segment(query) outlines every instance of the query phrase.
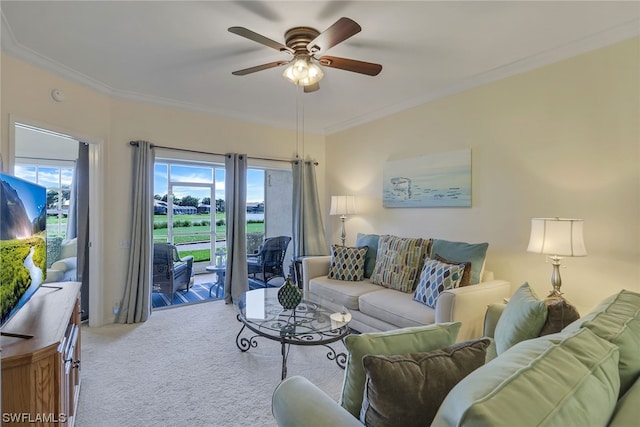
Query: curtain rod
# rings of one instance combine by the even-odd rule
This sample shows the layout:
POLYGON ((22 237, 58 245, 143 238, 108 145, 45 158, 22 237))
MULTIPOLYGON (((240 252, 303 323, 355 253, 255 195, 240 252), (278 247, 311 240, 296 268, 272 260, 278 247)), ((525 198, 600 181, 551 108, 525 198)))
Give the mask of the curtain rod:
MULTIPOLYGON (((223 153, 217 153, 195 150, 179 148, 162 146, 151 144, 151 148, 157 148, 171 150, 179 151, 197 154, 214 155, 223 156, 227 155, 223 153)), ((248 159, 257 160, 275 161, 279 162, 292 163, 297 161, 301 161, 303 159, 296 159, 290 160, 273 158, 259 157, 247 156, 248 159)), ((130 141, 130 146, 138 146, 138 141, 130 141)), ((319 164, 316 160, 312 163, 317 166, 319 164)))

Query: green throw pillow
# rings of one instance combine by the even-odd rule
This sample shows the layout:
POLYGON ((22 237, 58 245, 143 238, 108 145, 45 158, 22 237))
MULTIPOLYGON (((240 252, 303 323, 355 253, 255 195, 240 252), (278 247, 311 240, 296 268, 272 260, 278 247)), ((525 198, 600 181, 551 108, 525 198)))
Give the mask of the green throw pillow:
POLYGON ((376 261, 379 239, 380 236, 375 234, 366 234, 358 233, 356 239, 355 246, 359 247, 363 246, 367 246, 368 250, 365 259, 364 278, 370 278, 373 272, 376 261))
POLYGON ((523 283, 510 299, 496 326, 494 336, 497 354, 501 354, 518 342, 538 337, 547 319, 547 309, 544 301, 540 301, 535 295, 528 283, 523 283))
POLYGON ((445 259, 452 260, 462 263, 467 262, 471 262, 471 273, 470 284, 478 284, 481 280, 481 275, 485 261, 488 247, 488 243, 481 243, 473 244, 462 242, 455 242, 435 239, 432 244, 431 248, 430 257, 433 258, 439 256, 445 259))
POLYGON ((363 363, 366 373, 366 382, 360 419, 366 426, 387 427, 401 426, 406 427, 423 427, 431 424, 440 405, 452 388, 461 380, 477 368, 484 365, 489 339, 462 342, 446 348, 429 352, 387 356, 375 355, 368 355, 363 358, 363 363))
POLYGON ((404 328, 380 333, 367 333, 359 335, 350 335, 345 338, 345 345, 348 351, 348 357, 341 397, 341 405, 355 417, 359 419, 363 398, 365 379, 365 373, 362 360, 365 355, 387 355, 425 352, 443 348, 454 344, 461 326, 460 322, 433 324, 425 326, 404 328))
POLYGON ((640 293, 624 290, 603 300, 593 311, 582 318, 566 327, 565 330, 574 330, 580 328, 587 328, 600 337, 618 346, 620 353, 619 370, 621 387, 620 394, 624 394, 640 376, 640 293))
POLYGON ((472 372, 453 388, 440 407, 432 426, 487 427, 540 426, 606 426, 616 405, 619 385, 618 366, 618 348, 584 328, 572 334, 560 333, 521 342, 490 362, 472 372))

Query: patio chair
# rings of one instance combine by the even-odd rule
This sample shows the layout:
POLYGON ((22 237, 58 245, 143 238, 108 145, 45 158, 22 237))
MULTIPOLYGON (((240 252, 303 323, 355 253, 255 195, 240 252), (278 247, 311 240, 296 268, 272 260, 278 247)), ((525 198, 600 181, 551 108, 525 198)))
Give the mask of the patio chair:
POLYGON ((291 237, 285 236, 280 236, 276 237, 266 238, 259 247, 257 254, 251 254, 247 255, 247 261, 248 273, 254 280, 262 282, 266 288, 268 285, 269 281, 277 277, 285 277, 283 265, 285 256, 291 237))
POLYGON ((187 293, 194 281, 193 256, 186 256, 180 259, 176 246, 166 243, 154 243, 153 270, 153 292, 162 293, 168 296, 169 300, 173 303, 173 294, 178 290, 184 288, 187 293))

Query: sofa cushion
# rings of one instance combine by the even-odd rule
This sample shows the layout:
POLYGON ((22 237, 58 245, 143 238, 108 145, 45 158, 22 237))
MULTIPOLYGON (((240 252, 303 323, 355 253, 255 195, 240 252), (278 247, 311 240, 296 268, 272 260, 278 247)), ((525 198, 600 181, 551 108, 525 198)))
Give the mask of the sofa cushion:
POLYGON ((355 246, 359 247, 363 246, 367 246, 368 250, 365 257, 364 278, 370 278, 373 272, 376 260, 379 241, 380 236, 376 234, 366 234, 358 233, 356 239, 355 246))
POLYGON ((461 287, 470 285, 471 277, 471 266, 473 264, 469 261, 464 262, 452 261, 445 258, 437 254, 433 259, 447 264, 460 265, 464 265, 464 269, 463 273, 462 278, 459 285, 461 287))
POLYGON ((516 291, 510 299, 505 309, 497 323, 494 336, 498 356, 517 343, 521 341, 538 337, 547 317, 547 309, 545 303, 537 298, 528 283, 524 283, 516 291))
POLYGON ((441 292, 446 290, 458 287, 463 275, 465 266, 462 264, 456 265, 443 263, 433 259, 427 259, 421 271, 418 283, 414 295, 415 300, 432 308, 435 308, 436 301, 441 292))
POLYGON ((560 333, 521 342, 490 362, 471 373, 453 388, 442 404, 434 420, 433 426, 471 426, 475 427, 516 426, 605 426, 615 407, 618 394, 619 378, 617 370, 619 352, 616 346, 598 337, 586 328, 570 334, 560 333))
POLYGON ((435 322, 435 310, 415 301, 412 294, 408 294, 385 288, 381 288, 376 292, 371 292, 361 295, 358 302, 360 312, 369 316, 383 321, 399 328, 431 324, 435 322))
POLYGON ((433 258, 438 255, 446 259, 464 262, 471 262, 471 275, 470 284, 476 284, 480 282, 488 248, 488 243, 481 243, 473 244, 462 242, 456 242, 434 239, 431 246, 430 257, 433 258))
POLYGON ((344 341, 348 354, 341 397, 341 405, 355 417, 358 418, 362 404, 365 379, 365 373, 361 358, 368 354, 384 355, 401 354, 430 351, 449 346, 455 343, 461 325, 458 321, 454 323, 443 323, 411 328, 406 328, 385 332, 356 335, 348 335, 344 341))
POLYGON ((579 313, 576 308, 561 297, 550 297, 544 300, 547 310, 547 319, 539 335, 541 336, 559 332, 571 323, 580 318, 579 313))
POLYGON ((375 284, 405 292, 412 292, 422 263, 426 254, 423 249, 423 239, 419 238, 403 238, 389 235, 385 235, 380 237, 375 267, 371 277, 371 282, 375 284))
POLYGON ((386 289, 370 283, 368 279, 358 282, 342 281, 334 279, 330 279, 326 276, 321 276, 309 280, 309 292, 312 300, 322 304, 324 300, 351 310, 359 310, 359 297, 367 293, 386 289))
POLYGON ((578 328, 588 328, 601 338, 605 339, 618 346, 620 351, 620 364, 619 369, 621 388, 620 393, 624 394, 640 376, 640 358, 639 354, 640 344, 640 293, 623 290, 611 296, 602 301, 594 310, 582 318, 568 326, 565 330, 574 330, 578 328))
POLYGON ((470 373, 484 364, 486 348, 489 344, 489 339, 458 343, 446 348, 427 352, 402 355, 368 355, 363 357, 363 364, 366 374, 366 380, 360 419, 366 426, 389 427, 401 426, 406 427, 417 426, 421 427, 430 425, 439 407, 446 396, 457 383, 470 373))
POLYGON ((368 250, 368 246, 356 247, 351 247, 331 245, 331 257, 328 278, 346 281, 362 281, 364 277, 364 269, 365 257, 368 250))
POLYGON ((608 425, 610 427, 626 427, 633 426, 638 424, 638 402, 640 402, 640 379, 634 382, 629 390, 620 397, 617 403, 612 417, 608 425))

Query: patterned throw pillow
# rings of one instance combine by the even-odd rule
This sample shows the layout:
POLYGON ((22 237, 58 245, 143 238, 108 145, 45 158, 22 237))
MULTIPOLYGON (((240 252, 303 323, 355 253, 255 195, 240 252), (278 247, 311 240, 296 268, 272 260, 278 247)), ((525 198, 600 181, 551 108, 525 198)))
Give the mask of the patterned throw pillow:
POLYGON ((463 287, 471 284, 471 272, 472 262, 459 262, 448 260, 442 257, 437 253, 433 258, 443 263, 450 264, 458 265, 462 264, 465 266, 461 282, 458 286, 463 287))
POLYGON ((389 235, 385 235, 380 237, 376 262, 371 278, 372 283, 404 292, 409 293, 413 291, 415 282, 418 275, 419 269, 425 254, 424 250, 423 239, 419 238, 402 238, 389 235))
POLYGON ((61 246, 63 239, 62 237, 54 237, 50 238, 47 238, 47 259, 46 264, 49 269, 53 263, 57 261, 60 257, 61 250, 61 246))
POLYGON ((420 279, 414 295, 414 299, 432 308, 435 308, 436 301, 439 295, 445 290, 458 287, 463 276, 465 265, 463 264, 455 265, 443 263, 432 259, 427 259, 421 272, 420 279))
POLYGON ((353 247, 339 246, 331 245, 331 254, 332 256, 329 271, 328 278, 333 279, 347 281, 362 281, 364 277, 364 266, 366 254, 368 250, 368 246, 358 247, 353 247))

